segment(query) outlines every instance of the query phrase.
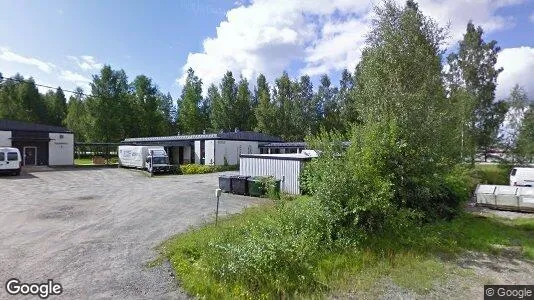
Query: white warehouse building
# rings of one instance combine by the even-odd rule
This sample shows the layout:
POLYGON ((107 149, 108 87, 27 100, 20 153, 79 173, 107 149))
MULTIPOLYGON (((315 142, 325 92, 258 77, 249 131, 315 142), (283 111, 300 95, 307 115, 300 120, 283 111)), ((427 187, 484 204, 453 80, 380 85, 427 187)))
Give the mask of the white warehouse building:
POLYGON ((4 119, 0 119, 0 147, 13 147, 19 149, 22 157, 22 162, 24 166, 42 165, 45 166, 70 166, 74 164, 74 134, 66 128, 62 127, 30 123, 4 119))
POLYGON ((155 146, 162 146, 166 149, 171 164, 181 164, 194 163, 208 165, 235 165, 239 164, 239 158, 241 154, 259 154, 261 146, 271 143, 282 142, 281 138, 260 133, 247 131, 238 131, 234 132, 226 132, 207 134, 185 135, 154 137, 128 138, 120 143, 124 145, 155 146))

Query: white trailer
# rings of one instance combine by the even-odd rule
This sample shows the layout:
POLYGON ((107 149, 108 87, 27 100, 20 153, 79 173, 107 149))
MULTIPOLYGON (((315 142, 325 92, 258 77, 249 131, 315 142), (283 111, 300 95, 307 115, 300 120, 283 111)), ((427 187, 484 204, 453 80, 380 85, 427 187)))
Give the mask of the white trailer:
POLYGON ((118 147, 119 166, 124 167, 131 167, 141 169, 145 169, 152 173, 153 172, 163 172, 170 171, 171 167, 169 164, 168 156, 163 146, 132 146, 122 145, 118 147))

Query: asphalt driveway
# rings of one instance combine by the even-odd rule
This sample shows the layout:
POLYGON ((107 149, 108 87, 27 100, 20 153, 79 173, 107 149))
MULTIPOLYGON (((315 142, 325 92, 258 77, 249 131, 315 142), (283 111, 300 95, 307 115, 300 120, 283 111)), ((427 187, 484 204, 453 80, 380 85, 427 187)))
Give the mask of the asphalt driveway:
MULTIPOLYGON (((144 265, 156 257, 154 247, 174 234, 213 219, 215 210, 214 190, 217 186, 218 174, 170 176, 149 178, 141 172, 123 169, 71 169, 57 171, 35 172, 18 177, 0 177, 0 285, 0 298, 8 298, 4 283, 10 278, 17 278, 24 282, 46 282, 49 278, 61 284, 65 292, 58 298, 73 299, 100 298, 133 299, 161 298, 172 299, 186 297, 180 290, 172 277, 168 266, 149 268, 144 265)), ((220 211, 224 214, 238 212, 246 206, 256 205, 265 200, 227 194, 222 194, 220 211)))

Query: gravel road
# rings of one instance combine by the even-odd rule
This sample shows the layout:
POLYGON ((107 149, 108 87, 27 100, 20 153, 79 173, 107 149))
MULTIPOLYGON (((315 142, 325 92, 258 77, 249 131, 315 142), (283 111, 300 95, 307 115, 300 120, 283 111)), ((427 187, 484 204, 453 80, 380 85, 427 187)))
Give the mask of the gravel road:
MULTIPOLYGON (((61 298, 70 299, 170 299, 185 298, 172 277, 168 266, 148 268, 144 265, 158 255, 153 248, 172 235, 214 218, 215 205, 214 192, 219 174, 167 176, 149 178, 140 171, 121 169, 69 169, 44 172, 34 172, 18 177, 0 177, 0 283, 4 285, 9 278, 17 278, 24 282, 46 282, 49 278, 61 284, 64 291, 61 298)), ((266 200, 227 194, 222 194, 220 211, 224 214, 240 212, 245 206, 257 205, 266 200)), ((0 291, 0 298, 8 298, 6 290, 2 287, 0 291)))

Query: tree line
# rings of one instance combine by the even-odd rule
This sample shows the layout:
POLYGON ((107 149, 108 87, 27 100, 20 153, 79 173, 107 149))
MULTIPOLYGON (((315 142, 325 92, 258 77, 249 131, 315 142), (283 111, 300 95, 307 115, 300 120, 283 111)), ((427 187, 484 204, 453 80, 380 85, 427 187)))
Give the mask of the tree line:
MULTIPOLYGON (((0 117, 54 125, 63 125, 75 131, 77 141, 104 142, 116 142, 128 137, 153 136, 241 130, 252 130, 281 137, 288 141, 301 141, 322 131, 348 133, 352 126, 362 123, 362 113, 381 97, 389 97, 393 102, 387 104, 394 115, 398 106, 414 107, 420 105, 431 107, 432 99, 422 95, 412 97, 401 103, 403 95, 421 88, 417 80, 431 65, 422 60, 401 74, 403 91, 389 90, 387 84, 377 88, 377 94, 366 98, 360 95, 369 85, 361 75, 371 65, 374 72, 380 72, 388 58, 377 56, 376 64, 359 62, 354 72, 343 70, 338 85, 333 85, 328 75, 321 76, 318 86, 314 87, 309 75, 293 79, 285 71, 270 84, 262 73, 252 83, 243 77, 237 78, 228 70, 218 84, 212 84, 206 88, 193 69, 188 69, 185 83, 175 105, 172 95, 163 93, 149 77, 140 74, 130 83, 124 70, 114 70, 107 64, 92 78, 89 97, 80 88, 67 101, 61 88, 40 94, 32 78, 26 80, 20 75, 0 83, 0 117)), ((435 32, 434 40, 424 51, 436 51, 439 55, 433 58, 440 75, 432 85, 424 86, 435 91, 430 95, 437 98, 437 103, 447 108, 448 134, 452 134, 453 148, 464 160, 475 161, 477 153, 484 153, 485 158, 495 147, 507 148, 519 159, 531 158, 534 153, 534 138, 527 128, 534 127, 531 104, 522 87, 516 87, 508 99, 495 99, 496 81, 502 70, 495 67, 500 49, 495 41, 484 41, 483 29, 469 22, 462 40, 458 44, 458 50, 444 58, 443 42, 446 32, 442 29, 435 32)), ((407 126, 415 128, 424 121, 421 116, 407 114, 403 120, 407 126)), ((415 48, 407 48, 398 59, 406 63, 418 55, 415 48)))

